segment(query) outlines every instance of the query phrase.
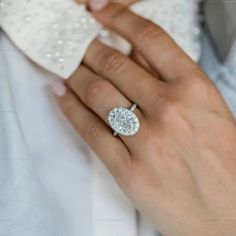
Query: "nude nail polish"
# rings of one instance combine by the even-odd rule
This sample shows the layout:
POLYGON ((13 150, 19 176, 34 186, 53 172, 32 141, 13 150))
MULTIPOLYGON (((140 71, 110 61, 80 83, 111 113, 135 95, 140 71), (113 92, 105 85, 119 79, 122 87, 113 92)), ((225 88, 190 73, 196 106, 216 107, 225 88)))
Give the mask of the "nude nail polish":
POLYGON ((63 84, 65 83, 59 82, 54 82, 53 84, 52 82, 51 89, 52 93, 56 96, 58 97, 62 97, 65 96, 65 95, 67 91, 67 89, 65 85, 63 84))
POLYGON ((90 6, 92 10, 97 11, 101 10, 102 9, 108 4, 109 0, 89 0, 89 6, 90 6))

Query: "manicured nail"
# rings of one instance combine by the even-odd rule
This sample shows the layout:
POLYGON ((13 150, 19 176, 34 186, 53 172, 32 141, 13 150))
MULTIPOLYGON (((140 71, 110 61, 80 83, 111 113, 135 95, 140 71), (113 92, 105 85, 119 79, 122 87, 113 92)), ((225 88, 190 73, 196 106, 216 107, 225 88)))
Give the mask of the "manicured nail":
POLYGON ((54 82, 53 84, 52 82, 51 89, 52 93, 56 96, 58 97, 62 97, 65 96, 65 95, 67 91, 67 89, 65 85, 61 82, 54 82))
POLYGON ((90 6, 92 10, 97 11, 101 10, 102 9, 108 4, 109 0, 89 0, 89 6, 90 6))

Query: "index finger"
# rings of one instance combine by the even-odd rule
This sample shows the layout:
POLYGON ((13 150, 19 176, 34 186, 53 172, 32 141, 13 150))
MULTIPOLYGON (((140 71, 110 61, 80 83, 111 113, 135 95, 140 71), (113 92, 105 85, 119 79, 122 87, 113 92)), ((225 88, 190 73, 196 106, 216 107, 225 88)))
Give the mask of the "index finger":
POLYGON ((92 11, 94 16, 103 24, 107 27, 118 33, 127 39, 146 59, 159 73, 164 79, 174 79, 180 77, 183 73, 185 74, 190 71, 194 68, 196 68, 196 64, 192 61, 166 32, 159 26, 148 20, 134 13, 127 8, 120 4, 114 3, 109 3, 106 7, 101 10, 97 11, 92 11))

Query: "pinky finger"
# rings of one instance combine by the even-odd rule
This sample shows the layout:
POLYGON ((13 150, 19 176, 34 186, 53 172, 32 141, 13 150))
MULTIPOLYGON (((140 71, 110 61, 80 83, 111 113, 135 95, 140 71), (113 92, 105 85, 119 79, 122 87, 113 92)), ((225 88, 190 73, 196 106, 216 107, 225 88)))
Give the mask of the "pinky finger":
POLYGON ((81 136, 89 145, 94 151, 113 175, 119 174, 120 175, 125 166, 127 159, 131 157, 127 148, 119 138, 113 137, 112 133, 108 126, 97 116, 83 104, 75 94, 65 84, 61 83, 56 83, 52 85, 52 91, 54 95, 59 106, 63 112, 70 122, 81 136))

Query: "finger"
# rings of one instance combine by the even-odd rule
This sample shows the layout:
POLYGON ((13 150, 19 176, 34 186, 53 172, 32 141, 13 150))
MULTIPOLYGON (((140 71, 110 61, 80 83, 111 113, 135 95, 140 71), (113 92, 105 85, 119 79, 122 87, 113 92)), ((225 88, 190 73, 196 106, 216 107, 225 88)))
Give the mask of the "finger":
MULTIPOLYGON (((129 108, 133 105, 127 98, 108 81, 100 77, 89 70, 89 69, 82 65, 77 70, 67 82, 71 88, 80 99, 86 105, 94 112, 109 126, 108 115, 111 110, 115 107, 122 107, 129 108)), ((145 121, 143 116, 139 109, 136 109, 135 112, 139 119, 142 125, 138 133, 131 137, 121 136, 120 137, 125 143, 131 151, 133 153, 135 153, 137 148, 136 147, 140 145, 140 143, 144 142, 142 135, 142 131, 144 128, 144 123, 145 121)))
MULTIPOLYGON (((123 0, 119 2, 121 3, 119 4, 129 5, 138 1, 140 0, 123 0)), ((78 3, 81 4, 85 4, 89 1, 87 0, 74 0, 78 3)))
POLYGON ((108 81, 102 78, 95 74, 82 64, 71 77, 67 82, 70 87, 81 100, 85 104, 103 119, 104 122, 107 123, 107 116, 110 110, 116 107, 129 107, 133 104, 122 94, 108 81))
POLYGON ((82 137, 91 147, 104 163, 111 172, 117 174, 124 168, 125 162, 129 157, 129 152, 126 147, 121 140, 112 136, 110 129, 106 126, 102 120, 101 120, 85 106, 83 104, 68 87, 65 90, 65 85, 58 83, 53 85, 52 90, 58 104, 67 118, 82 137), (61 94, 63 93, 59 92, 63 90, 63 85, 65 93, 61 94))
POLYGON ((178 78, 182 76, 183 72, 186 73, 192 70, 193 67, 196 67, 195 63, 180 49, 174 41, 163 29, 152 22, 137 15, 131 11, 127 8, 119 4, 114 3, 110 3, 103 9, 99 11, 93 11, 94 16, 103 24, 107 27, 122 35, 132 43, 133 45, 161 75, 165 79, 169 80, 178 78))
POLYGON ((153 97, 157 95, 158 93, 162 94, 164 90, 164 83, 154 78, 146 71, 126 56, 122 54, 116 50, 105 45, 95 40, 89 47, 85 56, 84 60, 84 64, 96 73, 112 82, 129 100, 138 104, 141 108, 150 107, 150 103, 153 97))
POLYGON ((131 53, 130 58, 138 64, 148 72, 155 77, 159 79, 160 79, 160 76, 156 70, 151 66, 150 65, 147 61, 138 51, 135 50, 131 53))

